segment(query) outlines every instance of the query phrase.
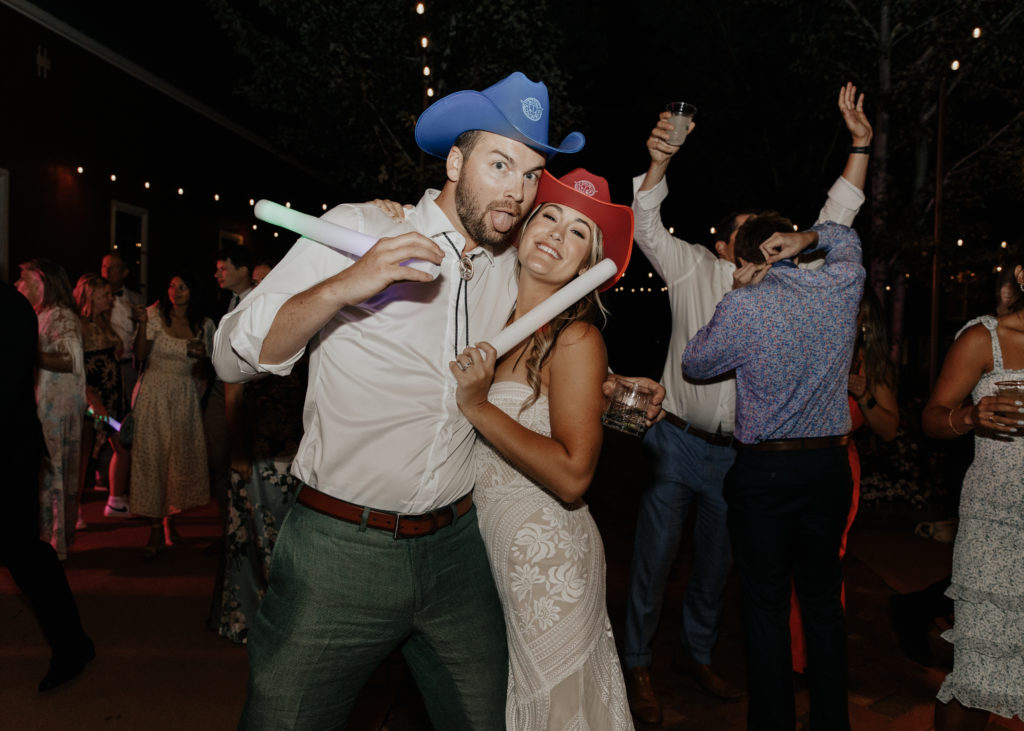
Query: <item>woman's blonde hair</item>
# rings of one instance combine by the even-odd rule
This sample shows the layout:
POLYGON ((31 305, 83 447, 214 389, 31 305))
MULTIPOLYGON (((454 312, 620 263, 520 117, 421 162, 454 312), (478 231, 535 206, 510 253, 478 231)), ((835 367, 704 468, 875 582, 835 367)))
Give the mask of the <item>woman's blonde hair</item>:
POLYGON ((93 296, 96 290, 106 287, 110 287, 109 281, 96 273, 86 273, 79 278, 73 290, 73 297, 76 310, 80 316, 88 320, 97 322, 105 329, 109 326, 110 318, 110 310, 95 317, 93 315, 93 296))
MULTIPOLYGON (((574 304, 554 317, 551 321, 535 332, 529 339, 526 347, 517 358, 517 363, 526 355, 525 363, 527 382, 533 392, 520 408, 520 413, 535 403, 540 396, 541 386, 540 372, 548 361, 560 336, 565 329, 575 322, 580 321, 596 325, 599 319, 603 327, 608 315, 596 288, 574 304)), ((585 261, 580 273, 594 266, 604 258, 603 235, 600 228, 595 224, 590 253, 585 261)), ((520 230, 520 239, 533 219, 546 204, 542 203, 533 210, 524 222, 520 230)), ((521 265, 517 259, 514 275, 518 281, 521 269, 521 265)))

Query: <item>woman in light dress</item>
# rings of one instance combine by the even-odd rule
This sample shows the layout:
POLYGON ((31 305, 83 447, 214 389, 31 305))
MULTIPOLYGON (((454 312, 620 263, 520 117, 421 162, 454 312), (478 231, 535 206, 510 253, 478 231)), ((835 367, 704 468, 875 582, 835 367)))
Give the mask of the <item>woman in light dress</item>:
POLYGON ((921 419, 925 433, 932 438, 954 438, 974 430, 975 457, 964 478, 959 513, 959 525, 954 548, 952 581, 946 595, 954 600, 955 625, 942 636, 954 644, 954 666, 938 692, 935 713, 935 731, 964 731, 985 729, 991 712, 1004 717, 1024 717, 1024 496, 1024 397, 999 395, 998 382, 1024 379, 1024 282, 1024 269, 1018 265, 1014 272, 1019 295, 1000 317, 985 316, 967 323, 950 349, 921 419))
MULTIPOLYGON (((495 363, 495 351, 487 342, 466 349, 450 366, 458 384, 456 396, 460 408, 480 434, 475 453, 477 477, 474 497, 482 533, 505 614, 510 662, 506 727, 517 730, 633 729, 605 599, 605 563, 602 540, 582 498, 591 481, 602 445, 602 385, 607 375, 607 356, 602 336, 593 323, 602 311, 596 291, 590 293, 495 363)), ((632 214, 628 207, 611 204, 606 180, 579 169, 557 180, 545 172, 539 185, 536 208, 524 224, 518 246, 518 300, 510 322, 518 318, 606 255, 617 263, 619 276, 626 268, 632 241, 632 214)))
POLYGON ((172 276, 166 293, 159 302, 149 307, 141 319, 135 343, 135 354, 146 362, 133 407, 135 433, 132 448, 131 481, 129 509, 135 515, 151 518, 151 531, 143 557, 152 559, 164 545, 173 543, 177 536, 172 517, 179 512, 206 504, 210 498, 208 468, 200 399, 208 379, 208 365, 214 328, 211 320, 202 315, 191 286, 191 276, 183 273, 172 276))
POLYGON ((47 259, 34 259, 21 265, 21 274, 16 286, 32 305, 38 317, 39 329, 39 349, 36 388, 38 415, 43 427, 48 456, 44 463, 40 486, 40 536, 54 547, 60 559, 66 559, 80 514, 78 502, 79 466, 83 417, 86 406, 86 389, 81 326, 73 305, 70 281, 63 267, 47 259))

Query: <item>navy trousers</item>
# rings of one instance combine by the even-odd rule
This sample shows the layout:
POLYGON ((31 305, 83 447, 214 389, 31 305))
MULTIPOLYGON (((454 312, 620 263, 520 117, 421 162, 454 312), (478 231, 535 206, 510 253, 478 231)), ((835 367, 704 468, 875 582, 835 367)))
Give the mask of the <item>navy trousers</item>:
POLYGON ((795 710, 788 617, 792 579, 801 605, 808 656, 807 679, 811 705, 811 729, 848 729, 846 640, 843 609, 840 598, 842 582, 839 547, 853 488, 846 446, 804 451, 771 452, 740 449, 735 464, 725 478, 725 487, 730 533, 743 594, 743 611, 748 660, 749 730, 795 728, 795 710))

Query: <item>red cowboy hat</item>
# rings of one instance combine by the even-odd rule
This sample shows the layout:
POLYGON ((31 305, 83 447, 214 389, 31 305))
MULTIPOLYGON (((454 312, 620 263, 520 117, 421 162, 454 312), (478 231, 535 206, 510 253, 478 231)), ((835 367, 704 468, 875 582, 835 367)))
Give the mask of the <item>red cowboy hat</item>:
POLYGON ((607 180, 582 168, 577 168, 560 178, 556 178, 545 170, 542 174, 535 202, 536 206, 546 203, 557 203, 579 211, 594 221, 602 230, 604 256, 612 259, 618 267, 617 273, 599 288, 600 293, 613 286, 622 276, 627 268, 631 253, 633 238, 633 216, 631 207, 612 203, 607 180))

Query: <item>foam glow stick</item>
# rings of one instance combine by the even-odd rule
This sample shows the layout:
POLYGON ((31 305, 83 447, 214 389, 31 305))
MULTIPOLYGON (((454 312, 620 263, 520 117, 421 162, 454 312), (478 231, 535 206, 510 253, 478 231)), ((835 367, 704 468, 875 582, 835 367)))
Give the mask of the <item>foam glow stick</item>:
MULTIPOLYGON (((258 219, 293 232, 307 239, 320 243, 338 251, 360 258, 376 243, 378 239, 368 235, 292 209, 262 198, 254 205, 254 214, 258 219)), ((404 263, 436 278, 440 271, 440 267, 430 262, 414 259, 404 263)))
POLYGON ((487 340, 497 351, 497 358, 501 357, 539 328, 602 284, 617 273, 619 267, 609 258, 605 258, 595 266, 570 282, 504 329, 494 337, 487 340))
POLYGON ((87 414, 96 420, 109 424, 114 430, 120 432, 122 427, 120 422, 112 417, 97 414, 90 405, 86 411, 87 414))

